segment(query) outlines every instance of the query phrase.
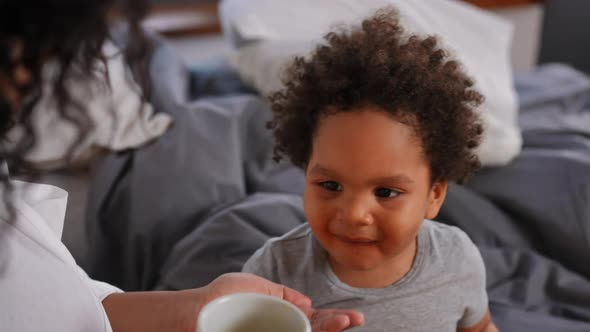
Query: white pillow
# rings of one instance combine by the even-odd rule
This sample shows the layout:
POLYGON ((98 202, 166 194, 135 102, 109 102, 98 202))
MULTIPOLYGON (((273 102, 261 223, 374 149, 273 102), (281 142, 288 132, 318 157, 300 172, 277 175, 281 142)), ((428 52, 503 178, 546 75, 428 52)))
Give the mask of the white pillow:
POLYGON ((453 51, 453 55, 462 62, 467 73, 474 79, 476 87, 486 98, 480 110, 486 131, 478 153, 483 164, 489 166, 505 165, 520 152, 522 138, 517 122, 518 108, 510 61, 510 48, 513 30, 511 24, 496 16, 459 1, 445 0, 321 0, 300 0, 296 1, 278 0, 224 0, 220 7, 224 33, 235 46, 246 45, 238 49, 230 60, 244 80, 252 84, 261 94, 266 95, 281 88, 280 78, 282 69, 296 55, 306 55, 322 37, 326 33, 339 24, 359 23, 378 9, 391 4, 399 10, 402 24, 411 33, 439 36, 444 47, 453 51))
POLYGON ((267 41, 259 42, 242 47, 237 51, 230 54, 228 59, 230 64, 237 70, 242 80, 254 88, 264 96, 268 96, 269 94, 278 90, 283 86, 281 77, 284 70, 296 56, 305 56, 309 54, 311 49, 315 48, 316 42, 304 41, 267 41))

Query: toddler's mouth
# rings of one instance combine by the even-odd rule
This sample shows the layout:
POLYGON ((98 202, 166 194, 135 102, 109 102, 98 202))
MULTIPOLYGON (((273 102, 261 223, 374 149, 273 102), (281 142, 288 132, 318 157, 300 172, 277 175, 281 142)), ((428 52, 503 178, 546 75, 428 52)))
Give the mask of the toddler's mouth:
POLYGON ((353 244, 368 245, 376 244, 378 241, 371 238, 359 237, 351 237, 343 236, 345 237, 340 237, 343 241, 348 242, 353 244))

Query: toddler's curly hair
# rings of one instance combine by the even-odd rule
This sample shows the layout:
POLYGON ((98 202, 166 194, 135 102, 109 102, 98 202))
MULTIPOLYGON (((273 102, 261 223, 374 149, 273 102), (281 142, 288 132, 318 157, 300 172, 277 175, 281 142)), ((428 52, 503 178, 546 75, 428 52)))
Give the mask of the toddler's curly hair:
POLYGON ((274 116, 268 127, 274 131, 275 141, 275 159, 280 160, 282 155, 287 155, 295 165, 305 168, 309 162, 314 134, 321 117, 337 112, 355 111, 365 106, 376 106, 397 120, 413 127, 422 144, 425 155, 430 165, 432 182, 447 180, 461 183, 481 165, 475 151, 481 140, 483 129, 480 119, 475 110, 481 103, 484 97, 473 88, 473 81, 463 72, 459 63, 449 57, 448 52, 440 47, 437 38, 433 36, 422 37, 415 35, 408 35, 400 25, 398 13, 394 8, 389 7, 377 11, 375 15, 363 21, 361 26, 330 32, 324 37, 325 42, 317 46, 309 58, 297 57, 287 69, 283 80, 286 88, 269 95, 274 116))

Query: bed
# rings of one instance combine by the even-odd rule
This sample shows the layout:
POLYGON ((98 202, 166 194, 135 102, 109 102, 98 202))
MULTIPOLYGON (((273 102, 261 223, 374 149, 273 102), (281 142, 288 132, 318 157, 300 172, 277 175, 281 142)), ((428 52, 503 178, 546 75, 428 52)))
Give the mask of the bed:
MULTIPOLYGON (((189 68, 184 65, 173 48, 161 39, 155 39, 156 45, 151 61, 151 71, 154 75, 152 102, 156 111, 167 113, 175 119, 175 126, 157 141, 142 148, 109 155, 97 165, 90 188, 86 218, 89 252, 85 267, 91 276, 114 284, 126 290, 172 290, 203 286, 222 273, 240 270, 247 258, 270 237, 281 235, 305 221, 302 209, 303 172, 287 162, 277 164, 272 161, 272 138, 264 125, 270 116, 268 104, 227 62, 221 60, 189 68)), ((546 64, 528 72, 515 74, 513 78, 519 106, 518 122, 524 142, 518 156, 506 165, 486 167, 464 186, 452 185, 437 221, 463 228, 480 249, 487 268, 487 285, 493 318, 501 331, 548 331, 575 332, 590 331, 590 77, 568 66, 561 64, 546 64)))

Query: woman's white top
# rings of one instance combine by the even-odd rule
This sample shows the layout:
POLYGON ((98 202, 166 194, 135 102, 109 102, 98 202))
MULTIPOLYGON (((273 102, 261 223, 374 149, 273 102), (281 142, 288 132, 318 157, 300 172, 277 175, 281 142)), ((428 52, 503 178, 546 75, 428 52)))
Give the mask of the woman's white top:
POLYGON ((86 273, 77 265, 74 259, 61 240, 67 200, 67 192, 55 186, 12 181, 14 188, 12 199, 15 209, 15 216, 10 220, 4 198, 5 188, 0 188, 0 330, 5 332, 44 331, 76 332, 85 331, 112 331, 108 318, 102 305, 102 300, 109 295, 120 290, 110 285, 90 279, 86 273))

